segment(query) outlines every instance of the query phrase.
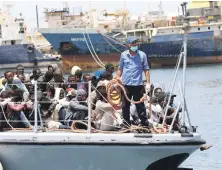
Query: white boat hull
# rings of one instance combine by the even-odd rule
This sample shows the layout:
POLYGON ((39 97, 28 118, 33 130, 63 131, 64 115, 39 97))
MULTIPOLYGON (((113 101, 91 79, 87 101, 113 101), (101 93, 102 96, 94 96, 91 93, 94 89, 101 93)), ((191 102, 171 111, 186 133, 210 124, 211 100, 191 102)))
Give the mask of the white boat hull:
MULTIPOLYGON (((55 140, 51 142, 47 142, 42 140, 37 141, 33 138, 35 141, 16 141, 2 141, 0 145, 0 160, 4 169, 5 170, 41 170, 71 170, 69 169, 75 170, 157 170, 161 168, 160 170, 168 169, 168 170, 176 168, 191 154, 198 149, 201 143, 197 142, 192 143, 188 141, 188 143, 179 142, 169 143, 147 143, 143 141, 150 140, 150 138, 136 138, 137 142, 133 141, 125 143, 121 142, 121 137, 115 137, 119 141, 107 143, 105 135, 103 142, 95 142, 94 139, 90 139, 80 142, 73 142, 69 141, 59 142, 55 140), (155 165, 155 169, 151 167, 155 165)), ((80 135, 78 140, 82 140, 80 135)), ((126 137, 126 141, 131 137, 126 137)), ((101 138, 97 136, 97 138, 101 138)))

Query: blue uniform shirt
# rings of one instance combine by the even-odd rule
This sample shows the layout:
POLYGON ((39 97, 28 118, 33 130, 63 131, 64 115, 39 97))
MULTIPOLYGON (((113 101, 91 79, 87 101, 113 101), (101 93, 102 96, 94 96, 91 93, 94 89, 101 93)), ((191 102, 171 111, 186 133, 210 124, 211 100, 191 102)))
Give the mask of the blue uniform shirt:
POLYGON ((143 52, 139 50, 137 50, 136 56, 131 56, 131 55, 128 49, 127 51, 125 51, 121 54, 119 68, 121 68, 123 70, 122 75, 122 81, 124 85, 137 86, 142 85, 143 83, 142 74, 144 70, 148 70, 149 68, 146 54, 143 52))

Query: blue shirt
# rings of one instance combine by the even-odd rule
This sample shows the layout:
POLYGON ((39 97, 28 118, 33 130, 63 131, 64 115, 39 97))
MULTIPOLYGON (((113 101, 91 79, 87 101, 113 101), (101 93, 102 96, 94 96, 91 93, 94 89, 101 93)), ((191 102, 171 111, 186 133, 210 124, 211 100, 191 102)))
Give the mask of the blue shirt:
POLYGON ((100 79, 101 79, 101 78, 103 74, 106 70, 98 70, 94 72, 94 74, 97 80, 100 79))
POLYGON ((146 54, 143 52, 139 50, 137 50, 137 52, 135 56, 131 56, 131 55, 128 49, 127 51, 125 51, 121 54, 119 68, 121 68, 123 70, 122 75, 122 81, 124 85, 138 86, 143 84, 142 74, 144 70, 148 70, 149 68, 146 54))

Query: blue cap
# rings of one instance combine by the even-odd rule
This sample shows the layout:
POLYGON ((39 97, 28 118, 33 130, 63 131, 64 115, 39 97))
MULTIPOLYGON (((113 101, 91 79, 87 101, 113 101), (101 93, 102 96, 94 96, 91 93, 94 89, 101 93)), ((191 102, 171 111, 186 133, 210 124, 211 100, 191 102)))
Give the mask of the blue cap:
POLYGON ((139 40, 134 36, 130 36, 132 37, 128 37, 127 42, 126 40, 125 44, 131 44, 133 42, 139 40))

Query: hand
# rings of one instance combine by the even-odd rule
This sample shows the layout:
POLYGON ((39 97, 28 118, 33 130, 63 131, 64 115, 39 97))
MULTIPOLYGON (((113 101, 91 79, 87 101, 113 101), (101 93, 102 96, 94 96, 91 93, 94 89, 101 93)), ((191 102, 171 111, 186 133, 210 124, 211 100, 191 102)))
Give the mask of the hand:
POLYGON ((150 85, 151 87, 150 83, 147 83, 145 87, 146 94, 147 93, 151 92, 150 91, 150 85))

